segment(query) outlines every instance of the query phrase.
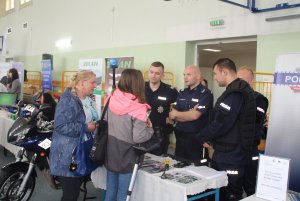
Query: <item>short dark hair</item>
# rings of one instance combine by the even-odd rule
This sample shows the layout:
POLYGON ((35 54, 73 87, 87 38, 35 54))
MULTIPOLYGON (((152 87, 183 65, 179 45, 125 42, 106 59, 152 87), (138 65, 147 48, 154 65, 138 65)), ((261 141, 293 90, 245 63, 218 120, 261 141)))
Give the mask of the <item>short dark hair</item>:
POLYGON ((231 59, 227 58, 222 58, 218 59, 215 63, 214 62, 213 69, 217 64, 218 68, 222 69, 224 68, 228 69, 228 70, 236 73, 237 71, 236 65, 235 64, 231 59))
POLYGON ((158 61, 156 61, 152 63, 151 66, 158 67, 162 67, 164 70, 164 65, 160 62, 158 61))

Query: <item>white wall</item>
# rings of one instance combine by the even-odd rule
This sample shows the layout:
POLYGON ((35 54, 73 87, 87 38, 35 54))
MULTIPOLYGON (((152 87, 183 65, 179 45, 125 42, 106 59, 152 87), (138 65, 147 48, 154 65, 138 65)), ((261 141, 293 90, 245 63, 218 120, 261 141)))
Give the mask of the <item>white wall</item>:
POLYGON ((5 35, 7 27, 12 27, 12 33, 7 36, 7 57, 14 57, 36 55, 44 53, 51 53, 88 50, 134 45, 163 43, 181 41, 186 41, 245 36, 263 34, 300 31, 300 21, 299 19, 276 22, 266 22, 264 17, 296 13, 300 11, 300 8, 256 14, 252 14, 249 10, 216 0, 175 0, 171 1, 155 0, 92 0, 86 1, 62 0, 33 0, 33 5, 20 9, 17 7, 15 12, 4 17, 0 17, 0 33, 5 35), (72 49, 63 51, 59 50, 54 46, 55 41, 65 37, 72 37, 72 49), (209 26, 210 20, 221 18, 225 20, 225 25, 219 29, 214 29, 209 26), (25 30, 22 29, 22 24, 27 21, 29 28, 25 30))

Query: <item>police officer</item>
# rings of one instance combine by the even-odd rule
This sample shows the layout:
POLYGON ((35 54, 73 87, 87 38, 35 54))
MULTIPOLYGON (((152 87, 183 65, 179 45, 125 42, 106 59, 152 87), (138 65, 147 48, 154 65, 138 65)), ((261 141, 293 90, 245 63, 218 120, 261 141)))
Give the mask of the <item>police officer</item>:
MULTIPOLYGON (((264 135, 264 123, 266 118, 266 114, 268 107, 268 100, 265 96, 260 93, 256 91, 254 91, 256 106, 256 117, 255 134, 254 143, 252 149, 251 158, 250 156, 248 162, 245 168, 245 172, 243 186, 247 196, 249 196, 255 193, 256 181, 259 155, 257 146, 259 145, 261 137, 264 135)), ((251 68, 246 66, 244 66, 239 69, 237 73, 237 77, 242 79, 246 81, 249 85, 253 87, 254 79, 254 74, 251 68)))
POLYGON ((163 140, 159 149, 153 151, 152 153, 158 155, 167 154, 169 143, 169 134, 173 132, 173 127, 171 124, 167 124, 167 119, 170 109, 171 103, 175 102, 178 92, 177 90, 173 88, 169 85, 162 82, 161 80, 164 76, 164 66, 161 62, 157 61, 152 63, 149 69, 148 73, 149 81, 145 83, 145 91, 147 103, 151 106, 151 112, 149 116, 152 123, 153 127, 159 127, 163 135, 163 140))
POLYGON ((176 143, 175 155, 181 158, 187 159, 194 162, 198 163, 203 157, 202 149, 203 149, 201 144, 195 140, 196 133, 203 128, 207 124, 208 120, 208 113, 211 108, 213 104, 213 96, 210 90, 206 87, 201 84, 201 75, 200 68, 194 65, 190 65, 185 68, 184 73, 184 82, 187 87, 183 90, 181 90, 177 98, 176 103, 173 108, 169 114, 170 119, 175 121, 176 123, 175 129, 176 143))
POLYGON ((255 114, 256 110, 255 105, 254 93, 249 84, 242 80, 237 78, 236 71, 236 67, 233 61, 227 58, 223 58, 216 61, 213 71, 215 79, 220 87, 226 87, 226 89, 218 99, 211 114, 210 122, 203 130, 198 133, 197 138, 205 147, 209 147, 207 142, 210 142, 215 150, 212 159, 211 165, 214 169, 227 172, 228 178, 228 186, 221 189, 221 200, 227 201, 228 200, 233 201, 242 199, 243 190, 242 188, 244 172, 246 161, 250 154, 252 148, 255 129, 255 114))

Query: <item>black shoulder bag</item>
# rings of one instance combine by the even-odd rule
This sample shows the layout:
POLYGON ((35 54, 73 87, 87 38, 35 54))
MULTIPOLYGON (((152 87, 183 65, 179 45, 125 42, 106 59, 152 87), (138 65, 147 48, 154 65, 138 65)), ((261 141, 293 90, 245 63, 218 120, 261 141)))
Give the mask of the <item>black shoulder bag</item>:
POLYGON ((94 139, 94 143, 91 150, 90 155, 91 160, 95 163, 100 166, 104 164, 105 162, 106 152, 107 148, 108 130, 108 119, 106 120, 104 120, 105 113, 106 114, 110 99, 109 98, 104 108, 102 113, 101 118, 98 122, 97 120, 98 126, 99 124, 98 129, 94 139))

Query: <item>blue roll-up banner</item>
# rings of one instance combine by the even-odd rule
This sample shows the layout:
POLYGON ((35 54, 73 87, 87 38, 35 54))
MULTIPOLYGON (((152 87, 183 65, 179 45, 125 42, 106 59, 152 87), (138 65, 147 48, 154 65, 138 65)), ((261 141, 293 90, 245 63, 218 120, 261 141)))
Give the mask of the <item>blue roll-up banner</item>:
POLYGON ((51 92, 53 88, 52 83, 52 75, 51 64, 51 60, 42 60, 42 89, 45 90, 51 90, 51 92))
POLYGON ((289 181, 289 190, 300 192, 300 125, 299 121, 300 117, 300 109, 299 105, 300 101, 300 53, 288 53, 277 56, 272 93, 272 98, 268 130, 266 146, 266 154, 269 155, 287 158, 291 158, 289 181))

